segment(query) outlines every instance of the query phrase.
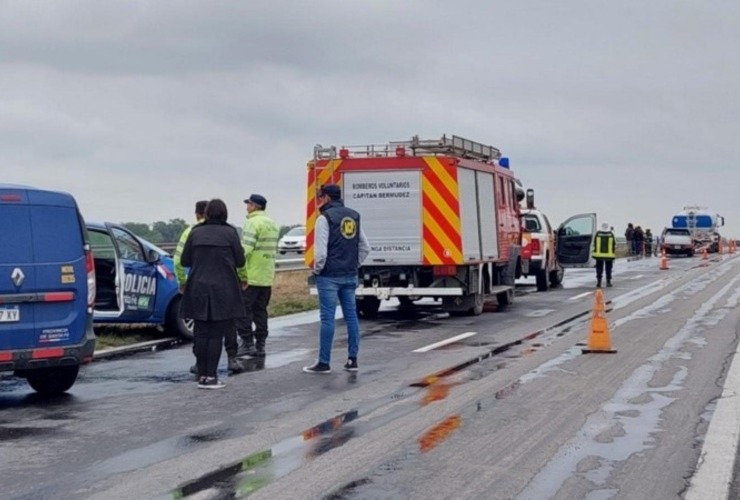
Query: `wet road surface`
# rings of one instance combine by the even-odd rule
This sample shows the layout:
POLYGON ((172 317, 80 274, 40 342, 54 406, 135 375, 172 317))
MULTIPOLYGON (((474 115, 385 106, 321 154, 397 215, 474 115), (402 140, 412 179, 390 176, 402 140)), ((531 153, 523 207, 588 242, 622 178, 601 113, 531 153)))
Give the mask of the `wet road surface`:
MULTIPOLYGON (((534 499, 543 492, 602 491, 605 499, 616 486, 607 484, 614 464, 634 455, 652 456, 644 444, 665 429, 657 418, 673 411, 701 414, 706 422, 711 390, 693 398, 668 394, 701 382, 685 374, 701 370, 658 367, 649 379, 662 378, 654 391, 644 381, 657 359, 687 358, 684 350, 659 348, 685 325, 708 321, 697 313, 705 290, 727 279, 734 263, 712 262, 710 268, 699 270, 697 258, 674 263, 674 273, 657 272, 657 259, 617 264, 609 316, 621 338, 632 341, 611 360, 582 358, 577 344, 584 340, 592 302, 593 270, 567 272, 564 287, 546 293, 522 294, 507 312, 497 312, 494 305, 481 317, 449 318, 432 303, 421 303, 412 317, 389 304, 376 321, 364 322, 359 374, 340 371, 347 345, 341 327, 336 338, 332 375, 308 376, 299 369, 314 360, 317 344, 317 312, 272 321, 267 360, 248 360, 250 372, 227 378, 224 391, 197 391, 187 369, 193 361, 190 346, 91 364, 69 395, 47 402, 35 397, 23 382, 0 381, 0 464, 9 498, 59 497, 142 498, 168 496, 174 491, 197 498, 285 495, 300 485, 307 497, 366 498, 452 497, 451 486, 465 484, 470 494, 487 484, 534 499), (610 455, 587 439, 572 439, 604 424, 605 414, 615 428, 598 439, 613 440, 622 433, 627 435, 610 455), (465 332, 474 334, 426 352, 413 352, 465 332), (447 480, 449 463, 461 463, 462 482, 447 480), (646 328, 653 332, 649 349, 641 338, 646 328), (592 377, 581 374, 588 369, 607 372, 592 377), (588 490, 579 474, 598 486, 588 490), (678 303, 688 316, 674 315, 678 303)), ((720 375, 717 353, 729 346, 711 343, 692 330, 685 340, 697 348, 714 370, 706 370, 705 379, 715 381, 720 375)), ((687 474, 698 457, 684 449, 676 475, 687 474)), ((691 420, 692 429, 681 434, 685 442, 695 446, 703 423, 691 420)), ((727 320, 711 309, 718 324, 727 320)))

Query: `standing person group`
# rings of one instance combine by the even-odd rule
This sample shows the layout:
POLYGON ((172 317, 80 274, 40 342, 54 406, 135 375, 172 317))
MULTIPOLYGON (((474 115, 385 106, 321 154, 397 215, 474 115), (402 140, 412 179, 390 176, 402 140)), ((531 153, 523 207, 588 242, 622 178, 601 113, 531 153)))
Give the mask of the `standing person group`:
POLYGON ((303 368, 303 372, 315 374, 327 374, 331 372, 330 362, 335 330, 335 319, 337 300, 341 306, 348 333, 348 359, 344 366, 345 370, 352 372, 359 371, 358 360, 360 334, 355 299, 355 294, 358 283, 357 270, 369 253, 370 246, 362 228, 359 213, 345 206, 341 198, 341 190, 338 185, 330 184, 321 187, 318 197, 321 215, 317 219, 315 227, 314 256, 314 273, 319 298, 320 318, 319 356, 315 364, 303 368))
POLYGON ((241 241, 235 228, 227 223, 228 213, 224 201, 217 199, 196 204, 196 215, 203 207, 203 218, 198 217, 199 222, 187 229, 181 237, 174 259, 178 281, 183 294, 180 315, 194 320, 194 350, 197 364, 190 370, 198 375, 198 387, 206 389, 225 387, 216 374, 223 344, 227 353, 229 371, 236 374, 244 369, 236 356, 243 355, 264 357, 268 317, 267 311, 275 272, 275 256, 277 251, 278 227, 264 212, 267 202, 263 195, 253 194, 245 201, 248 213, 241 241), (240 353, 237 331, 243 343, 240 353))
MULTIPOLYGON (((225 384, 218 379, 217 370, 223 344, 227 353, 230 372, 241 372, 238 356, 265 357, 268 332, 268 305, 271 297, 279 232, 278 225, 264 213, 268 201, 260 194, 252 194, 246 201, 247 217, 240 241, 235 228, 227 223, 228 213, 223 200, 215 199, 208 202, 203 221, 195 225, 182 237, 183 247, 176 260, 183 271, 178 277, 183 293, 181 315, 194 320, 194 348, 199 389, 221 389, 225 384), (187 276, 183 268, 190 268, 187 276)), ((320 313, 319 356, 315 364, 302 368, 305 373, 321 374, 330 373, 331 352, 334 338, 337 301, 341 306, 348 332, 348 357, 343 369, 352 372, 359 371, 358 359, 360 334, 355 301, 358 268, 370 252, 370 246, 361 225, 360 214, 344 205, 339 185, 322 185, 318 197, 321 215, 316 220, 314 250, 314 274, 319 296, 320 313)))
POLYGON ((207 205, 204 222, 193 227, 186 241, 181 257, 181 265, 191 268, 183 292, 181 315, 194 320, 194 342, 199 389, 219 389, 225 386, 218 378, 217 373, 224 338, 236 330, 235 320, 246 316, 241 297, 242 284, 237 273, 246 263, 245 254, 235 228, 227 223, 228 213, 225 203, 219 199, 213 199, 207 205))

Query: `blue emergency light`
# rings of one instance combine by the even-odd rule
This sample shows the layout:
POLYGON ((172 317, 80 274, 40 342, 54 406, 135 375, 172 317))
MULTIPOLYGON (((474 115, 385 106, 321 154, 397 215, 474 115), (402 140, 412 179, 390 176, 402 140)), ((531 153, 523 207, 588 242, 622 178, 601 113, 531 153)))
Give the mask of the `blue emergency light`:
POLYGON ((505 168, 509 169, 509 158, 507 157, 503 157, 499 159, 499 166, 505 168))

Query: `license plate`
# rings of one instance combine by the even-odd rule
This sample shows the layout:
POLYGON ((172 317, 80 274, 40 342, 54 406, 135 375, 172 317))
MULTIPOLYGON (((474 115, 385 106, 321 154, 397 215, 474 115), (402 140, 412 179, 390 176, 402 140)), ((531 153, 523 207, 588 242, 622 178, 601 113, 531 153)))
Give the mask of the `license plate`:
POLYGON ((20 321, 20 312, 19 308, 0 308, 0 322, 16 322, 20 321))
POLYGON ((673 248, 676 249, 681 249, 681 246, 679 245, 674 245, 673 248))

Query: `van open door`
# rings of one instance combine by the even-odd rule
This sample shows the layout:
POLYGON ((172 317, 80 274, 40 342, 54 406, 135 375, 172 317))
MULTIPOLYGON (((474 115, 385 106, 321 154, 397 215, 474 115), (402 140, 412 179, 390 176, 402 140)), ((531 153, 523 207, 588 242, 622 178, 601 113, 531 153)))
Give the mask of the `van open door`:
POLYGON ((556 235, 557 258, 561 266, 565 268, 583 268, 595 266, 595 259, 592 258, 591 253, 596 232, 596 213, 574 215, 569 218, 559 226, 556 235))

